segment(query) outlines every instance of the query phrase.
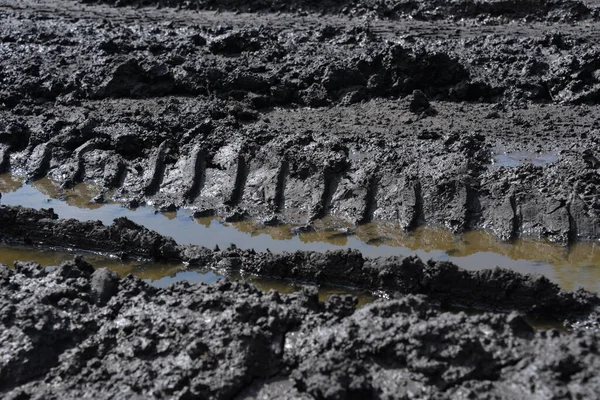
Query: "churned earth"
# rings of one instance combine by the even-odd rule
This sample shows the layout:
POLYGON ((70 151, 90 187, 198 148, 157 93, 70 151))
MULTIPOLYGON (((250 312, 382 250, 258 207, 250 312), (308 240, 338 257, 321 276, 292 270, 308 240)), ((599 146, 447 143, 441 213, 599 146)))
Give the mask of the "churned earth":
POLYGON ((162 289, 152 288, 133 276, 123 279, 106 269, 95 270, 81 259, 65 263, 49 274, 36 263, 16 263, 13 271, 0 265, 0 339, 0 381, 3 398, 149 398, 461 398, 596 398, 600 384, 597 371, 600 366, 599 335, 582 329, 565 335, 553 330, 535 333, 518 314, 468 314, 442 312, 423 297, 408 295, 396 300, 378 301, 355 311, 355 297, 334 295, 325 303, 318 302, 316 290, 284 295, 273 291, 266 294, 248 284, 221 281, 211 285, 190 285, 184 282, 162 289))
POLYGON ((200 213, 309 223, 332 213, 353 222, 394 219, 407 229, 423 225, 443 225, 456 232, 484 227, 505 240, 521 236, 543 236, 560 242, 599 238, 598 168, 600 75, 597 8, 584 2, 545 2, 529 16, 519 2, 457 2, 453 10, 423 5, 426 17, 417 18, 405 9, 418 4, 398 2, 391 15, 369 12, 377 3, 353 3, 344 16, 326 5, 315 15, 316 3, 299 13, 272 13, 273 3, 256 3, 260 13, 245 13, 229 2, 211 4, 187 1, 80 3, 72 1, 5 1, 0 2, 0 82, 0 165, 3 170, 20 171, 31 179, 48 175, 68 186, 84 180, 98 180, 107 189, 118 188, 117 199, 150 202, 160 208, 194 207, 200 213), (218 5, 221 12, 198 10, 218 5), (132 3, 139 7, 110 7, 132 3))
POLYGON ((123 278, 105 268, 96 270, 80 257, 51 271, 33 263, 15 262, 13 270, 0 264, 0 390, 5 398, 113 398, 292 398, 594 398, 598 391, 600 300, 594 292, 562 290, 546 278, 500 269, 468 272, 449 262, 423 262, 416 257, 365 258, 356 250, 272 254, 234 248, 212 250, 195 245, 182 246, 123 217, 107 227, 98 221, 61 220, 52 211, 0 205, 0 228, 3 241, 48 246, 70 246, 90 250, 112 249, 122 254, 166 261, 175 260, 229 274, 239 272, 287 280, 310 281, 377 291, 383 298, 356 310, 356 296, 334 295, 322 304, 315 288, 292 294, 266 293, 247 283, 219 281, 210 285, 181 282, 165 288, 152 287, 131 275, 123 278), (567 331, 534 331, 523 316, 564 320, 567 331), (470 312, 443 312, 441 308, 469 307, 470 312))
MULTIPOLYGON (((542 238, 567 245, 600 239, 600 3, 592 0, 327 1, 235 0, 0 0, 0 173, 12 172, 31 182, 47 176, 67 189, 92 180, 102 189, 94 201, 116 200, 132 208, 146 203, 165 213, 188 208, 197 217, 219 217, 230 222, 257 219, 268 227, 292 223, 306 233, 328 216, 356 225, 389 221, 409 232, 418 227, 443 227, 457 234, 481 228, 508 242, 523 238, 542 238)), ((210 285, 181 283, 156 289, 132 276, 121 278, 107 269, 96 269, 79 257, 51 271, 33 263, 17 262, 10 268, 0 264, 0 397, 9 399, 50 398, 291 398, 346 399, 381 398, 596 399, 600 390, 600 299, 593 291, 564 291, 546 278, 503 269, 467 271, 450 262, 404 257, 369 258, 357 251, 275 253, 182 244, 123 217, 109 223, 60 219, 54 211, 0 204, 0 241, 22 245, 81 249, 138 259, 181 262, 230 274, 240 272, 285 280, 353 287, 383 296, 358 310, 353 296, 337 295, 322 303, 311 288, 295 294, 264 293, 249 283, 222 281, 210 285), (564 321, 565 331, 533 331, 524 316, 564 321), (469 314, 443 310, 469 306, 469 314)))

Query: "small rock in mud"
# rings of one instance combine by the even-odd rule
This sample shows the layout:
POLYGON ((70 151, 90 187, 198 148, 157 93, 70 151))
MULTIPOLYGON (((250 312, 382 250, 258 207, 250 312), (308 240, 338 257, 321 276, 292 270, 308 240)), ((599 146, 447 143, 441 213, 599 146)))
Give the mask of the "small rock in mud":
POLYGON ((281 224, 281 221, 279 217, 275 215, 273 215, 262 220, 261 223, 265 226, 276 226, 281 224))
POLYGON ((117 292, 118 288, 119 278, 116 273, 105 268, 95 270, 91 277, 90 285, 95 301, 101 303, 105 303, 117 292))
POLYGON ((345 228, 341 228, 335 229, 335 232, 330 235, 329 238, 332 239, 347 237, 352 236, 356 234, 356 230, 352 228, 344 227, 345 228))
POLYGON ((133 210, 139 208, 140 206, 141 205, 139 200, 135 198, 130 200, 126 203, 126 207, 133 210))
POLYGON ((439 133, 434 131, 427 130, 425 130, 418 133, 417 137, 418 139, 425 140, 436 140, 441 138, 443 136, 439 133))
POLYGON ((235 210, 235 211, 231 213, 225 217, 225 222, 231 223, 232 222, 240 222, 248 218, 249 216, 247 212, 243 210, 235 210))
POLYGON ((316 229, 313 225, 309 224, 307 225, 299 226, 291 228, 291 233, 295 235, 303 233, 314 232, 316 231, 316 229))
POLYGON ((412 94, 409 107, 410 111, 415 113, 419 113, 428 110, 430 107, 430 103, 426 95, 420 90, 414 90, 412 94))
POLYGON ((168 203, 170 204, 166 204, 162 205, 155 209, 154 213, 168 213, 175 212, 179 209, 178 208, 174 203, 168 203))
POLYGON ((100 193, 90 200, 91 205, 92 204, 102 204, 106 203, 106 199, 105 198, 104 193, 100 193))
POLYGON ((583 158, 588 166, 590 168, 595 169, 600 168, 600 162, 592 150, 588 149, 583 152, 583 158))

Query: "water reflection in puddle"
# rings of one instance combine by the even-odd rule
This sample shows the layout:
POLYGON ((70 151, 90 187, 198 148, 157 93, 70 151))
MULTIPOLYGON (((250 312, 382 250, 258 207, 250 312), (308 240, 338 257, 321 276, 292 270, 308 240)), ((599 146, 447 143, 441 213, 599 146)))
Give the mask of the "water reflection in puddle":
MULTIPOLYGON (((196 269, 187 269, 182 263, 152 262, 148 261, 130 260, 125 261, 104 255, 88 252, 71 251, 52 249, 35 248, 20 246, 9 246, 0 244, 0 263, 6 264, 10 266, 16 261, 34 261, 45 267, 55 267, 66 261, 72 260, 75 255, 80 255, 97 268, 108 268, 116 272, 123 277, 130 273, 156 287, 164 288, 178 281, 185 280, 192 284, 197 283, 211 284, 225 277, 210 270, 196 269)), ((284 293, 292 293, 300 290, 307 285, 237 273, 227 276, 233 280, 241 280, 251 282, 260 289, 266 292, 272 289, 284 293)), ((319 299, 324 302, 330 294, 351 294, 357 297, 359 307, 374 301, 377 297, 366 292, 347 288, 340 288, 323 285, 318 287, 319 299)))
POLYGON ((554 153, 538 153, 522 151, 514 151, 510 152, 498 151, 494 153, 492 160, 492 168, 507 167, 512 168, 527 164, 532 164, 535 166, 542 166, 554 162, 558 160, 558 155, 554 153))
MULTIPOLYGON (((292 226, 265 227, 255 221, 248 220, 235 223, 225 223, 215 218, 192 219, 192 211, 185 210, 157 215, 151 207, 140 207, 135 210, 130 210, 117 203, 99 204, 90 204, 90 200, 99 192, 92 184, 81 184, 72 189, 62 190, 59 185, 48 179, 43 179, 30 184, 22 184, 16 177, 6 174, 0 176, 1 204, 20 205, 37 209, 52 207, 60 217, 84 220, 98 220, 110 225, 115 218, 125 216, 134 221, 160 233, 172 237, 181 244, 199 244, 211 248, 215 246, 223 248, 233 243, 240 248, 252 248, 258 251, 268 250, 275 252, 303 250, 323 251, 344 248, 358 249, 366 256, 371 257, 415 254, 425 260, 430 259, 451 261, 466 269, 475 270, 499 266, 527 273, 538 273, 546 276, 568 291, 582 287, 600 293, 600 243, 579 243, 568 247, 537 240, 518 240, 511 244, 500 242, 492 235, 485 232, 475 231, 458 236, 442 229, 422 228, 410 233, 403 232, 395 223, 374 223, 358 226, 354 226, 329 218, 316 222, 314 231, 294 234, 292 226)), ((172 270, 161 267, 138 266, 133 272, 144 279, 151 279, 158 285, 166 285, 178 279, 193 279, 191 275, 179 272, 180 266, 172 270), (145 278, 143 274, 158 274, 145 278)), ((209 274, 205 279, 217 279, 209 274)))

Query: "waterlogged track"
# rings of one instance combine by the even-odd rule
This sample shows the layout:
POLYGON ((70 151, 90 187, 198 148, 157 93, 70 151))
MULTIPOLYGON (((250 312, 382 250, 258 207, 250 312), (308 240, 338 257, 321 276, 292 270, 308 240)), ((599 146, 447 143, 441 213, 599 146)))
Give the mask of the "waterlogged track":
MULTIPOLYGON (((311 228, 289 225, 267 226, 259 221, 249 220, 234 222, 225 222, 215 217, 193 218, 193 213, 185 211, 158 213, 152 207, 142 206, 135 209, 126 209, 123 204, 111 202, 99 203, 95 201, 101 189, 91 184, 79 184, 71 189, 64 189, 57 183, 45 178, 30 184, 23 184, 21 179, 6 174, 0 176, 0 192, 4 193, 0 204, 30 207, 38 209, 51 207, 62 218, 74 218, 81 221, 99 220, 106 225, 111 225, 116 218, 125 217, 160 234, 174 238, 180 244, 200 245, 210 248, 227 248, 232 244, 241 249, 280 252, 337 250, 341 248, 358 249, 365 257, 382 257, 418 255, 422 260, 449 261, 467 270, 480 270, 498 267, 507 268, 523 273, 534 273, 544 275, 567 291, 580 287, 600 293, 600 249, 595 242, 582 242, 567 247, 540 240, 517 240, 512 243, 504 243, 489 233, 478 231, 467 232, 463 235, 456 235, 444 229, 421 228, 407 234, 396 224, 373 223, 357 226, 351 226, 341 221, 329 218, 315 222, 311 228)), ((145 272, 151 274, 153 279, 160 278, 161 271, 168 277, 176 270, 159 265, 152 268, 144 267, 135 274, 143 278, 145 272)), ((127 270, 127 265, 119 267, 118 263, 108 267, 121 273, 127 270)), ((184 274, 178 277, 203 281, 201 273, 195 278, 184 274)), ((32 255, 28 258, 23 256, 13 260, 38 260, 32 255)), ((92 258, 91 262, 100 267, 107 266, 92 258)), ((57 265, 56 261, 52 264, 41 261, 42 265, 57 265)), ((7 258, 5 263, 11 264, 13 259, 7 258)), ((208 276, 209 282, 214 277, 208 276)))
POLYGON ((111 225, 104 225, 99 221, 79 221, 72 219, 61 219, 50 209, 36 210, 22 207, 0 206, 0 233, 3 240, 10 243, 54 247, 59 246, 95 251, 110 249, 122 258, 134 257, 164 261, 177 261, 226 273, 239 272, 293 281, 314 281, 328 285, 351 287, 398 296, 409 294, 426 294, 433 300, 444 304, 496 310, 520 310, 534 316, 549 316, 559 319, 588 318, 600 302, 598 295, 582 290, 574 292, 564 291, 544 277, 527 275, 504 269, 470 271, 462 269, 449 262, 431 260, 425 263, 416 257, 366 258, 355 249, 322 253, 315 252, 276 253, 239 249, 233 245, 225 249, 210 249, 195 245, 179 245, 172 238, 163 236, 124 217, 117 218, 111 225))
POLYGON ((51 0, 1 3, 0 52, 3 58, 0 122, 0 169, 22 171, 30 180, 48 175, 68 186, 94 179, 124 200, 146 201, 168 208, 188 207, 231 218, 246 216, 303 224, 329 215, 351 222, 394 221, 406 230, 425 225, 444 226, 456 232, 485 227, 504 240, 532 236, 564 242, 599 238, 598 149, 599 84, 597 11, 593 3, 545 4, 527 11, 513 4, 470 9, 469 1, 444 18, 439 5, 430 10, 425 2, 416 21, 404 18, 413 13, 398 7, 381 21, 382 10, 370 4, 354 18, 335 14, 220 13, 172 8, 136 8, 51 0), (518 162, 499 167, 493 157, 499 150, 518 162), (432 102, 423 97, 412 98, 413 90, 422 90, 432 102), (539 153, 549 162, 533 163, 539 153), (461 10, 470 17, 456 22, 461 10))
POLYGON ((598 2, 571 0, 391 1, 167 0, 0 0, 0 172, 16 172, 27 185, 3 177, 0 236, 11 262, 18 250, 66 248, 119 256, 120 273, 153 274, 135 267, 150 259, 173 269, 167 281, 201 271, 209 281, 219 276, 250 278, 265 287, 265 279, 355 288, 387 295, 357 310, 355 296, 337 295, 322 303, 314 287, 293 294, 265 293, 246 282, 217 281, 209 285, 178 282, 169 287, 153 287, 131 275, 124 278, 76 258, 49 271, 36 264, 0 265, 0 398, 118 398, 445 399, 598 398, 600 300, 595 292, 569 290, 581 285, 597 292, 597 255, 592 241, 600 239, 600 15, 598 2), (566 332, 534 330, 515 312, 565 323, 566 332), (287 247, 360 247, 356 250, 278 252, 287 247), (484 269, 507 259, 516 270, 542 272, 553 280, 505 269, 484 269), (477 315, 443 312, 437 307, 486 309, 477 315), (254 251, 256 240, 273 244, 274 251, 254 251), (429 262, 409 255, 421 248, 429 262), (97 182, 93 194, 83 182, 97 182), (52 201, 41 201, 39 190, 52 201))
MULTIPOLYGON (((51 271, 78 256, 93 264, 97 268, 106 268, 117 273, 120 277, 125 277, 130 274, 157 288, 164 288, 181 281, 185 281, 191 284, 211 284, 224 279, 248 282, 265 292, 275 290, 281 293, 291 293, 301 291, 307 288, 317 291, 319 300, 325 302, 330 295, 348 295, 355 296, 357 300, 357 306, 361 307, 374 301, 378 297, 370 293, 345 287, 335 287, 296 282, 289 282, 252 275, 224 271, 217 273, 213 270, 196 267, 191 269, 181 262, 162 262, 143 260, 122 260, 110 255, 62 249, 34 248, 23 246, 14 246, 0 245, 0 264, 5 264, 11 266, 24 260, 30 260, 51 271)), ((529 321, 536 327, 545 327, 550 326, 561 329, 561 324, 555 320, 534 319, 529 321)))

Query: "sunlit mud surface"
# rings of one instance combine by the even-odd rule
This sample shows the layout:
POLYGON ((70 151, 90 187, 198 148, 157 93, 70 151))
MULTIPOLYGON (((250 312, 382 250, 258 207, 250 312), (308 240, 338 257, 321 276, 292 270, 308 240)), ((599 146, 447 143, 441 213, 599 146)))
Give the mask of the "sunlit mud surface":
MULTIPOLYGON (((568 291, 581 287, 600 293, 600 243, 582 242, 569 246, 558 245, 542 240, 519 239, 511 243, 501 242, 492 235, 482 231, 474 231, 458 236, 442 229, 422 228, 408 234, 393 223, 373 223, 355 226, 340 222, 331 217, 315 222, 310 229, 289 225, 267 226, 251 219, 229 224, 213 217, 194 219, 192 210, 180 210, 176 212, 158 213, 149 205, 130 210, 119 203, 110 202, 100 204, 91 202, 99 190, 91 183, 80 184, 72 189, 62 189, 57 183, 45 178, 27 185, 15 176, 6 174, 0 176, 1 203, 36 208, 53 208, 60 217, 82 220, 98 220, 110 225, 115 218, 124 216, 155 231, 172 237, 181 244, 197 244, 212 248, 216 246, 223 248, 233 244, 240 248, 277 252, 301 250, 323 251, 344 248, 358 249, 367 257, 416 254, 423 259, 448 260, 466 269, 473 270, 499 266, 525 273, 537 273, 546 276, 568 291)), ((192 282, 211 282, 219 278, 210 271, 181 271, 181 265, 159 265, 155 263, 129 262, 89 255, 98 258, 93 260, 93 265, 110 267, 121 274, 132 273, 160 287, 184 278, 192 282)), ((0 248, 0 262, 10 263, 16 259, 35 260, 44 265, 56 265, 63 257, 70 258, 69 254, 0 248)), ((256 280, 256 284, 266 289, 272 288, 282 291, 298 289, 277 281, 256 280)))

